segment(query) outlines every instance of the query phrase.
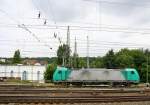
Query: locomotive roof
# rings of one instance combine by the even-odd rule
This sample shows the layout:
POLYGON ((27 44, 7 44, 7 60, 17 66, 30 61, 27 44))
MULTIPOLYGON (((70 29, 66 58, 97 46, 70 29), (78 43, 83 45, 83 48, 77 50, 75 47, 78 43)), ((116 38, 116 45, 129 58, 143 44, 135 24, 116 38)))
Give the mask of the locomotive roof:
MULTIPOLYGON (((121 70, 131 71, 136 70, 134 68, 130 68, 120 69, 112 69, 100 68, 91 68, 87 69, 78 69, 81 70, 94 71, 100 70, 103 71, 111 71, 109 70, 114 71, 123 71, 121 70)), ((74 70, 73 68, 72 70, 74 70)))
MULTIPOLYGON (((77 69, 79 70, 73 69, 72 68, 71 70, 76 71, 82 70, 82 71, 86 70, 84 71, 101 71, 99 70, 104 71, 122 71, 123 70, 128 71, 132 71, 137 70, 133 68, 129 68, 119 69, 113 69, 99 68, 83 68, 81 69, 77 69)), ((65 67, 59 67, 58 65, 57 69, 60 70, 67 71, 65 70, 70 70, 70 69, 69 69, 65 67)))
POLYGON ((78 69, 81 70, 88 70, 88 71, 92 70, 90 71, 95 70, 100 70, 104 71, 109 70, 114 70, 119 71, 123 69, 112 69, 100 68, 90 68, 88 69, 78 69))

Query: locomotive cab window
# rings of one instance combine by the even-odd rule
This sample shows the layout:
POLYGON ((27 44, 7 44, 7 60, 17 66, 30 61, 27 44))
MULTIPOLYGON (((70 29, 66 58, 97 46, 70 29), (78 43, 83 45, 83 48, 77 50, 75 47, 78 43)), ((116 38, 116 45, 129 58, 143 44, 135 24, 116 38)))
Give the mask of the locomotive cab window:
POLYGON ((134 71, 131 71, 131 74, 134 74, 134 71))
POLYGON ((58 74, 61 74, 61 71, 58 71, 58 74))

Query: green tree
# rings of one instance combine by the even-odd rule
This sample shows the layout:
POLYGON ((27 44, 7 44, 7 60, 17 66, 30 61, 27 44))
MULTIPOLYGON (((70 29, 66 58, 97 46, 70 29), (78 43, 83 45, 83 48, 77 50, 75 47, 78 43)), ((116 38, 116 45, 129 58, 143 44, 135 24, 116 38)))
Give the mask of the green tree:
POLYGON ((134 57, 124 54, 119 54, 121 55, 117 55, 115 61, 117 69, 118 68, 123 68, 132 67, 133 63, 134 65, 133 58, 134 57))
POLYGON ((18 50, 16 50, 13 57, 13 62, 11 63, 16 64, 21 63, 21 58, 20 51, 18 50))
POLYGON ((109 52, 108 50, 108 54, 107 52, 106 56, 104 56, 103 60, 105 67, 111 69, 111 68, 115 68, 115 54, 112 48, 109 52))
POLYGON ((103 63, 103 59, 100 57, 93 57, 95 58, 90 58, 90 67, 93 68, 103 68, 104 67, 103 63))
POLYGON ((86 62, 86 58, 80 57, 79 60, 79 68, 86 68, 87 67, 86 62))
POLYGON ((130 53, 131 51, 127 49, 121 49, 120 51, 116 53, 115 63, 117 68, 123 68, 132 67, 134 64, 134 59, 132 55, 130 53))
POLYGON ((97 57, 95 61, 95 67, 98 68, 103 68, 104 66, 103 59, 101 57, 97 57))
POLYGON ((139 70, 141 70, 141 67, 144 62, 146 62, 146 56, 143 51, 138 49, 139 50, 135 49, 133 50, 131 50, 131 56, 133 57, 134 63, 134 67, 139 70))
POLYGON ((55 64, 49 64, 48 66, 47 64, 46 71, 44 73, 44 77, 45 81, 52 81, 53 77, 53 73, 54 73, 57 67, 57 65, 55 64))
POLYGON ((60 45, 57 51, 57 61, 58 65, 62 65, 64 61, 64 63, 65 66, 69 66, 69 60, 71 51, 68 45, 64 44, 62 45, 60 45))

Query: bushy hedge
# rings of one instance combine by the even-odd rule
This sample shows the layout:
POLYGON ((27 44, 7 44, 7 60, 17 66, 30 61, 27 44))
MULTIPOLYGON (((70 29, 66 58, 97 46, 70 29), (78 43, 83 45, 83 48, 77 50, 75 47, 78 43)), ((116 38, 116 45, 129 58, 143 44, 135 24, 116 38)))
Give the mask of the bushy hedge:
POLYGON ((54 73, 57 67, 57 65, 55 64, 48 64, 46 68, 46 71, 44 73, 44 78, 46 82, 48 82, 52 81, 53 77, 53 73, 54 73))

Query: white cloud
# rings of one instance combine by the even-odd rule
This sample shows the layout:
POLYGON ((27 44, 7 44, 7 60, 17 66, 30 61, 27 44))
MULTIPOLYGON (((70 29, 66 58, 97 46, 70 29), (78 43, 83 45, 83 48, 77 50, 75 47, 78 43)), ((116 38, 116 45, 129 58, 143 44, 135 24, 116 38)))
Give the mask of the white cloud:
MULTIPOLYGON (((87 2, 83 0, 31 0, 0 0, 0 9, 7 13, 0 12, 0 51, 0 56, 4 56, 8 57, 12 56, 16 49, 21 49, 22 56, 56 56, 56 51, 59 44, 57 39, 53 37, 54 32, 58 33, 61 38, 63 42, 66 42, 66 37, 67 27, 63 28, 65 30, 55 29, 48 29, 49 27, 43 25, 44 19, 36 19, 39 11, 41 11, 42 18, 48 19, 47 22, 48 25, 55 25, 53 21, 56 21, 56 25, 61 26, 59 25, 68 26, 66 25, 74 26, 76 25, 81 27, 104 27, 99 29, 102 31, 89 31, 96 29, 94 28, 87 30, 82 30, 86 28, 81 28, 81 30, 72 30, 73 27, 71 27, 71 47, 73 53, 74 45, 74 39, 76 35, 78 42, 78 51, 80 56, 86 56, 86 36, 89 35, 90 40, 90 56, 97 56, 104 55, 105 52, 112 48, 114 48, 116 51, 121 48, 126 47, 131 47, 131 45, 127 44, 123 46, 123 45, 112 43, 107 43, 110 42, 129 43, 148 44, 149 40, 149 35, 142 35, 138 33, 133 33, 111 32, 114 31, 120 31, 119 27, 120 28, 129 28, 124 31, 132 31, 149 32, 149 30, 134 30, 130 28, 144 28, 150 26, 149 13, 149 8, 146 8, 148 4, 146 0, 130 1, 132 0, 124 0, 118 1, 121 3, 125 3, 125 5, 120 4, 106 3, 102 3, 100 9, 98 4, 96 3, 87 2), (42 42, 46 42, 48 45, 53 47, 53 50, 51 50, 42 43, 40 43, 28 32, 22 29, 17 27, 17 24, 34 25, 42 25, 40 26, 36 26, 37 29, 33 28, 33 25, 28 28, 39 37, 42 42), (110 29, 115 27, 117 29, 110 29), (19 23, 15 22, 19 20, 19 23), (144 6, 139 6, 139 4, 142 5, 144 6), (102 24, 104 25, 97 25, 102 24)), ((117 0, 109 0, 109 2, 118 2, 117 0)), ((137 49, 139 46, 134 45, 137 49)))

